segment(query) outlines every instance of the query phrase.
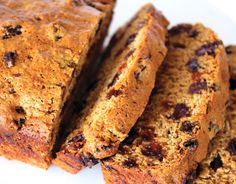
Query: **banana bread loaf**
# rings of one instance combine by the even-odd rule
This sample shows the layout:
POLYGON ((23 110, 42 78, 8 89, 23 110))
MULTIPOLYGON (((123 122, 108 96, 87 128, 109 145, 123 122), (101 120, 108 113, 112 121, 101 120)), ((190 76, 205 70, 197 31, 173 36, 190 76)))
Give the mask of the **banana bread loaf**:
POLYGON ((79 90, 84 88, 78 84, 81 79, 85 80, 84 75, 96 65, 97 51, 99 51, 107 31, 107 28, 111 19, 114 0, 88 0, 84 1, 70 0, 9 0, 7 1, 0 1, 0 55, 1 59, 0 68, 0 84, 1 88, 0 99, 0 154, 10 159, 16 159, 47 169, 51 161, 51 152, 54 146, 60 124, 66 113, 76 90, 75 85, 79 90))
MULTIPOLYGON (((235 86, 236 86, 235 81, 230 84, 231 91, 230 92, 230 98, 226 113, 226 119, 227 117, 226 125, 225 129, 219 132, 216 136, 211 142, 209 146, 207 158, 202 161, 199 165, 196 172, 197 178, 193 183, 196 184, 236 184, 236 95, 235 86)), ((230 46, 225 48, 228 55, 229 60, 230 72, 230 77, 235 77, 236 75, 235 64, 236 66, 236 51, 235 46, 230 46)))
POLYGON ((105 180, 107 184, 134 184, 158 184, 167 184, 174 183, 178 184, 187 183, 198 163, 204 159, 206 155, 209 141, 218 131, 224 127, 224 120, 225 104, 228 98, 228 84, 229 77, 227 60, 224 47, 222 41, 216 36, 214 32, 200 24, 193 25, 186 24, 176 26, 169 30, 168 51, 163 67, 157 77, 156 86, 153 91, 149 104, 145 111, 131 131, 128 138, 120 145, 118 153, 114 156, 102 161, 102 168, 105 180))
POLYGON ((131 21, 117 32, 111 41, 101 69, 98 76, 96 85, 87 98, 87 102, 85 107, 75 121, 78 127, 69 136, 58 153, 54 163, 60 167, 74 174, 86 166, 91 166, 97 163, 96 159, 104 158, 112 155, 116 153, 119 145, 127 136, 129 131, 142 113, 147 103, 155 82, 156 72, 165 57, 167 50, 165 46, 166 27, 169 24, 162 14, 156 11, 152 4, 148 4, 141 9, 131 21))

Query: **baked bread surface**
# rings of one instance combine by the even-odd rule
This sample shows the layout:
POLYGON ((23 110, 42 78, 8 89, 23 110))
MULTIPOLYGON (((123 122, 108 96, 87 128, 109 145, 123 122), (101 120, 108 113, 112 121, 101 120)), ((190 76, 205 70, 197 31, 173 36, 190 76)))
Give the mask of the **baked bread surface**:
POLYGON ((87 99, 85 107, 75 121, 78 126, 69 136, 57 154, 57 158, 54 161, 55 164, 70 172, 75 173, 87 166, 91 166, 97 163, 96 159, 106 158, 113 155, 117 152, 119 144, 127 137, 128 133, 143 111, 148 101, 152 88, 153 90, 157 70, 164 59, 167 50, 165 46, 166 26, 169 24, 162 14, 156 11, 152 5, 148 4, 141 9, 132 20, 118 31, 113 38, 109 46, 102 66, 98 76, 96 85, 91 91, 87 99))
POLYGON ((134 184, 144 183, 151 184, 168 184, 173 183, 180 184, 190 182, 195 174, 195 170, 198 163, 206 157, 208 145, 209 141, 214 137, 216 133, 224 127, 224 122, 225 104, 228 99, 229 76, 227 60, 223 44, 214 32, 200 24, 193 25, 185 24, 176 26, 169 30, 168 53, 159 74, 157 76, 156 85, 151 96, 149 104, 141 117, 131 131, 128 138, 120 145, 118 153, 114 156, 107 159, 102 160, 102 169, 105 180, 107 184, 121 183, 134 184))
MULTIPOLYGON (((61 0, 56 1, 50 0, 9 0, 5 1, 0 1, 0 56, 1 60, 0 65, 0 84, 1 88, 0 95, 0 154, 10 159, 17 159, 46 169, 50 163, 51 151, 54 145, 63 112, 62 109, 65 103, 69 100, 74 87, 77 82, 77 78, 88 63, 87 54, 90 48, 96 41, 99 46, 98 40, 102 41, 104 39, 97 37, 105 37, 106 32, 100 29, 103 20, 110 19, 114 1, 86 1, 91 2, 90 6, 83 2, 82 5, 79 1, 61 0), (99 34, 103 31, 103 35, 99 34)), ((107 30, 108 25, 103 29, 107 30)), ((97 58, 96 54, 93 58, 97 58)))

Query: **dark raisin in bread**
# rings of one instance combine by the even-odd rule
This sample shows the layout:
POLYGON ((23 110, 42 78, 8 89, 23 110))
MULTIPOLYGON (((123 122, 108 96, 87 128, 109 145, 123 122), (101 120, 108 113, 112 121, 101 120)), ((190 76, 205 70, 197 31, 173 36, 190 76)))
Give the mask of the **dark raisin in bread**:
POLYGON ((127 137, 128 133, 139 117, 147 104, 149 97, 154 86, 157 70, 164 59, 167 51, 165 46, 166 28, 168 22, 161 13, 157 12, 151 3, 142 8, 130 22, 119 30, 112 39, 109 47, 102 67, 99 73, 97 83, 95 89, 91 90, 85 107, 80 114, 80 116, 75 120, 77 127, 69 136, 57 154, 57 158, 54 161, 55 164, 68 171, 74 173, 87 166, 91 166, 98 162, 95 160, 103 158, 113 155, 117 152, 119 144, 127 137))
POLYGON ((200 24, 192 25, 186 24, 176 26, 169 30, 168 53, 161 70, 157 77, 156 86, 153 91, 149 104, 141 117, 131 131, 129 136, 125 141, 121 143, 118 153, 114 156, 102 161, 102 168, 105 180, 107 184, 121 183, 134 184, 140 184, 144 183, 151 184, 155 183, 162 184, 168 184, 173 183, 180 184, 188 182, 194 175, 196 165, 206 157, 209 140, 214 137, 217 132, 224 127, 224 122, 225 104, 228 98, 229 77, 227 60, 223 44, 213 31, 200 24))
POLYGON ((72 101, 75 96, 80 95, 75 91, 80 91, 84 88, 81 81, 87 82, 86 76, 96 65, 97 54, 100 52, 101 46, 111 19, 114 0, 88 0, 85 2, 79 1, 61 0, 57 1, 51 0, 10 0, 0 2, 0 55, 1 59, 0 68, 0 84, 1 88, 0 99, 0 154, 10 159, 16 159, 47 169, 51 161, 51 152, 55 143, 59 127, 64 117, 68 117, 69 108, 72 101))
MULTIPOLYGON (((209 146, 207 158, 200 163, 196 172, 197 175, 199 175, 193 183, 196 184, 236 184, 236 95, 235 86, 236 84, 235 81, 230 84, 231 91, 230 92, 230 98, 226 113, 226 119, 227 117, 226 125, 225 129, 219 132, 216 136, 211 142, 209 146)), ((236 51, 235 46, 226 47, 227 54, 228 54, 230 70, 230 77, 235 77, 236 75, 235 64, 236 66, 236 51)))

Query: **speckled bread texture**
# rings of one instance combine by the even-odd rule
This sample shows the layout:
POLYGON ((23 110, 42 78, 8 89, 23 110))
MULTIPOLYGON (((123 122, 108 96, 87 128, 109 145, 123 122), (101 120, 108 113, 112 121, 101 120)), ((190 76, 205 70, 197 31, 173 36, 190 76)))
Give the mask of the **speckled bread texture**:
MULTIPOLYGON (((219 132, 214 139, 210 143, 207 157, 199 165, 196 173, 199 175, 193 183, 196 184, 206 184, 204 183, 213 184, 236 184, 236 94, 235 81, 232 80, 233 83, 230 84, 231 91, 230 92, 230 98, 226 113, 226 117, 227 119, 225 129, 219 132)), ((236 73, 235 67, 236 63, 236 46, 229 46, 225 48, 228 55, 230 70, 230 77, 235 77, 236 73)))
POLYGON ((128 138, 120 145, 118 153, 114 156, 102 161, 102 168, 104 177, 107 184, 155 184, 169 184, 173 183, 178 184, 187 183, 192 180, 197 163, 203 160, 206 157, 209 140, 213 138, 218 131, 224 127, 224 122, 225 104, 228 98, 229 77, 227 60, 223 44, 213 31, 200 24, 192 25, 185 24, 174 27, 169 30, 168 52, 161 71, 157 77, 156 86, 153 91, 149 104, 141 117, 131 131, 128 138))
POLYGON ((96 63, 97 55, 92 54, 90 47, 98 51, 106 34, 108 25, 111 18, 114 2, 107 0, 91 0, 89 5, 82 1, 44 0, 14 0, 0 1, 0 56, 1 60, 0 65, 0 139, 0 154, 10 159, 15 159, 47 169, 51 161, 51 151, 54 145, 55 141, 63 114, 67 110, 63 105, 69 103, 72 98, 72 94, 78 81, 87 68, 87 73, 96 63))
POLYGON ((156 11, 152 4, 148 4, 141 9, 131 21, 119 30, 112 39, 108 48, 104 62, 98 76, 97 82, 94 88, 90 93, 84 108, 76 120, 77 128, 69 136, 58 153, 54 163, 60 167, 74 174, 86 166, 91 166, 97 163, 96 159, 104 158, 113 155, 117 152, 120 142, 126 138, 130 130, 142 113, 147 103, 155 82, 156 73, 166 54, 167 50, 165 46, 166 28, 168 22, 160 12, 156 11))

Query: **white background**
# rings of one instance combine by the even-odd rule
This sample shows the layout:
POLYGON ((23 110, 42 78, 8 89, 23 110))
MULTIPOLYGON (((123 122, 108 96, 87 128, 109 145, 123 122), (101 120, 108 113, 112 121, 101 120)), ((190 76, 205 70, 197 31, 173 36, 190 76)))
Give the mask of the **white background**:
MULTIPOLYGON (((236 1, 232 0, 157 0, 116 0, 118 1, 109 37, 121 25, 129 19, 140 7, 142 5, 148 2, 154 3, 158 9, 162 11, 173 25, 177 23, 192 23, 201 22, 215 30, 226 44, 236 44, 236 12, 235 14, 236 1)), ((64 184, 104 184, 99 164, 92 169, 85 169, 76 175, 72 175, 61 170, 52 165, 47 172, 46 171, 15 161, 9 161, 1 157, 0 158, 0 184, 45 184, 49 183, 64 184)))

